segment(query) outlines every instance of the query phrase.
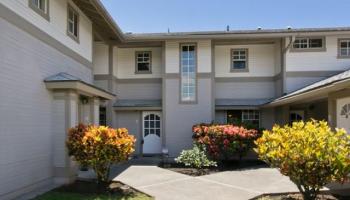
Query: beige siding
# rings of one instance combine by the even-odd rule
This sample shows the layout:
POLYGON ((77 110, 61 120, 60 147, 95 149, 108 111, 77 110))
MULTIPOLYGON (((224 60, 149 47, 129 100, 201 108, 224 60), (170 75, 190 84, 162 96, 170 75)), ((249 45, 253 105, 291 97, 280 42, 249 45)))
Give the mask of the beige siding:
POLYGON ((94 44, 93 55, 93 73, 96 74, 107 74, 109 73, 108 52, 109 54, 108 46, 104 44, 100 43, 96 43, 94 44))
POLYGON ((92 71, 71 58, 64 55, 55 49, 47 45, 4 20, 0 18, 0 28, 1 32, 0 37, 0 94, 1 98, 0 105, 0 133, 1 137, 0 144, 0 199, 7 199, 2 195, 7 194, 21 195, 21 190, 31 186, 35 186, 52 178, 52 152, 53 148, 52 144, 54 129, 59 121, 53 121, 53 116, 61 114, 59 113, 53 113, 52 110, 59 105, 53 105, 53 97, 51 92, 47 90, 43 81, 46 77, 62 72, 66 72, 78 77, 87 82, 92 83, 92 71), (15 193, 10 193, 14 191, 18 191, 15 193))
POLYGON ((290 71, 332 71, 345 70, 350 68, 350 59, 337 59, 338 52, 338 48, 337 44, 338 42, 338 38, 350 38, 350 35, 340 35, 336 36, 326 36, 326 51, 318 52, 292 52, 288 51, 286 55, 286 60, 287 72, 290 71))
POLYGON ((250 45, 227 45, 215 46, 215 77, 239 77, 262 76, 272 76, 276 75, 279 71, 276 71, 279 65, 278 60, 276 53, 276 48, 275 44, 254 44, 250 45), (239 73, 235 72, 230 72, 231 64, 231 49, 235 48, 248 48, 248 64, 249 72, 243 72, 239 73))
POLYGON ((51 36, 79 54, 88 60, 92 62, 92 24, 90 20, 69 0, 50 0, 50 21, 48 21, 39 15, 31 9, 28 5, 28 0, 2 0, 1 3, 36 26, 40 29, 47 33, 51 36), (66 34, 67 30, 67 1, 78 10, 80 15, 79 22, 79 43, 72 39, 66 34))
POLYGON ((114 54, 115 55, 117 55, 116 61, 117 69, 116 73, 114 74, 117 78, 121 79, 138 78, 160 78, 161 76, 162 71, 161 60, 161 48, 159 47, 155 47, 151 48, 118 48, 114 54), (137 51, 151 51, 152 53, 152 73, 150 74, 136 74, 135 71, 135 52, 137 51))

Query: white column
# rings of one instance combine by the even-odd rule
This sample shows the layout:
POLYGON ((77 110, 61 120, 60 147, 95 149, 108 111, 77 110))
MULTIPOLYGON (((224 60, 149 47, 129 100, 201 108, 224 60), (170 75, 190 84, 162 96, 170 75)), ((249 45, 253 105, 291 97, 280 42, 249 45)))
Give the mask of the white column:
POLYGON ((68 156, 68 152, 65 143, 67 136, 68 129, 77 125, 78 123, 78 103, 79 99, 77 93, 73 91, 54 93, 53 110, 53 172, 55 179, 55 183, 66 183, 73 182, 75 178, 77 170, 77 166, 75 162, 68 156))
POLYGON ((99 125, 99 113, 100 115, 99 110, 100 102, 99 98, 95 97, 93 98, 91 98, 89 102, 90 102, 90 115, 91 123, 94 125, 99 125))

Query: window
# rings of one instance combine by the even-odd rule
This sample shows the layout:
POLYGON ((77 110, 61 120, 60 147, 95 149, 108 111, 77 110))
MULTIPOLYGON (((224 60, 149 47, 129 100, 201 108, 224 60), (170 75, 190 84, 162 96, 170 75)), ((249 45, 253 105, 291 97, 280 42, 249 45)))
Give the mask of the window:
POLYGON ((260 114, 258 110, 243 110, 242 113, 242 121, 243 123, 247 123, 251 125, 253 125, 257 127, 259 127, 259 124, 260 114))
POLYGON ((107 120, 106 107, 100 106, 99 109, 99 125, 106 126, 107 124, 107 120))
POLYGON ((181 102, 195 102, 196 100, 196 89, 197 85, 196 80, 196 64, 197 66, 196 59, 196 45, 192 44, 184 44, 180 45, 180 63, 181 79, 180 84, 181 102))
POLYGON ((248 71, 248 49, 232 49, 231 52, 231 72, 235 72, 236 71, 240 72, 244 71, 248 71))
POLYGON ((293 44, 293 50, 296 51, 300 51, 307 50, 305 51, 312 50, 310 51, 317 50, 325 50, 324 40, 325 40, 324 38, 320 37, 316 38, 296 38, 293 44))
POLYGON ((241 125, 243 122, 243 124, 251 126, 255 128, 259 128, 260 126, 260 114, 259 110, 228 110, 227 113, 227 122, 228 124, 241 125))
POLYGON ((350 39, 339 39, 338 46, 338 57, 341 58, 350 58, 350 39))
POLYGON ((304 120, 304 111, 300 110, 296 110, 294 111, 290 111, 290 114, 289 119, 291 125, 293 122, 297 122, 303 120, 304 120))
POLYGON ((74 8, 69 5, 68 6, 68 12, 67 29, 67 33, 70 37, 78 42, 79 42, 79 17, 78 13, 74 8))
POLYGON ((151 52, 149 51, 145 51, 143 52, 136 52, 136 66, 135 73, 151 73, 151 58, 152 60, 151 52))
POLYGON ((48 20, 49 20, 49 0, 29 0, 29 7, 35 11, 36 13, 40 15, 44 18, 48 20))

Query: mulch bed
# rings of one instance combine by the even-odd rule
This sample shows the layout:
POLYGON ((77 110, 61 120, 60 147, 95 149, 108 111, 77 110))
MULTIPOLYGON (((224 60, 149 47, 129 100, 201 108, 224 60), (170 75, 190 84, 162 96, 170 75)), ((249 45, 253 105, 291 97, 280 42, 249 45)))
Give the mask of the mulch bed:
POLYGON ((97 184, 96 182, 90 181, 80 181, 78 180, 71 184, 65 185, 62 186, 53 190, 53 191, 58 192, 78 193, 83 194, 119 194, 125 196, 133 196, 139 193, 141 193, 140 192, 120 182, 116 182, 114 181, 109 183, 105 183, 97 184))
POLYGON ((241 161, 233 160, 231 161, 225 161, 220 163, 219 162, 217 167, 204 168, 204 169, 199 170, 195 168, 187 167, 181 164, 177 163, 160 163, 159 167, 187 175, 194 176, 199 176, 211 174, 219 172, 228 171, 239 170, 257 168, 268 167, 264 162, 257 160, 245 160, 241 161))
MULTIPOLYGON (((285 193, 283 194, 270 194, 262 195, 258 197, 251 199, 254 200, 303 200, 302 195, 299 193, 285 193)), ((336 196, 333 195, 328 192, 322 192, 317 196, 317 200, 349 200, 350 198, 350 197, 346 197, 336 196)))

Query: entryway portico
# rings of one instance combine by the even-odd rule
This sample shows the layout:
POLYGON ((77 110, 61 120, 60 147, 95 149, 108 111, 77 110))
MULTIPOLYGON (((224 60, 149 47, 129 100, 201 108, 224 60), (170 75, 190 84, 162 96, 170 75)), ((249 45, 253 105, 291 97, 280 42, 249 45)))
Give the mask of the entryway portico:
POLYGON ((283 124, 290 123, 291 121, 301 119, 314 119, 327 121, 334 128, 344 128, 349 134, 350 132, 350 70, 344 72, 315 83, 284 96, 281 97, 264 106, 267 107, 275 107, 278 124, 283 124))

